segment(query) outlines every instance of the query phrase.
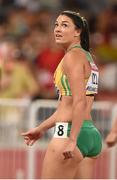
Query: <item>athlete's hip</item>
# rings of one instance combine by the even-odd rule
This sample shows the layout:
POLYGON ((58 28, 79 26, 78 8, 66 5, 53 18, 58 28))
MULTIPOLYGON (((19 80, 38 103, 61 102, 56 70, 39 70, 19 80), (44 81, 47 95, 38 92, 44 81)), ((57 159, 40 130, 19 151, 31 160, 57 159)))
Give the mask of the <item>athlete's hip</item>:
MULTIPOLYGON (((54 134, 54 137, 59 138, 68 138, 69 136, 72 124, 72 121, 63 121, 65 122, 61 121, 57 121, 59 122, 56 122, 54 134)), ((85 127, 90 128, 94 128, 95 127, 92 121, 93 120, 84 120, 82 124, 81 130, 83 128, 87 128, 85 127)))
MULTIPOLYGON (((100 133, 94 125, 92 120, 84 120, 81 128, 77 138, 77 146, 80 150, 82 152, 83 156, 91 157, 93 156, 97 156, 101 151, 102 145, 102 141, 100 133)), ((72 123, 70 122, 57 122, 55 128, 54 138, 60 142, 67 143, 68 139, 70 135, 70 132, 72 127, 72 123)))

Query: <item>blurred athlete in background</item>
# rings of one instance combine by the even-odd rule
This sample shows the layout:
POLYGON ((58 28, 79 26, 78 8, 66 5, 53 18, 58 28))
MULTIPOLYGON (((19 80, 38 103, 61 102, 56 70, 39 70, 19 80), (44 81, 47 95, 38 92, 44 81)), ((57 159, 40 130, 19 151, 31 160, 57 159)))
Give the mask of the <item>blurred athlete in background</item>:
POLYGON ((106 143, 108 147, 113 147, 117 142, 117 116, 116 118, 109 133, 106 138, 106 143))

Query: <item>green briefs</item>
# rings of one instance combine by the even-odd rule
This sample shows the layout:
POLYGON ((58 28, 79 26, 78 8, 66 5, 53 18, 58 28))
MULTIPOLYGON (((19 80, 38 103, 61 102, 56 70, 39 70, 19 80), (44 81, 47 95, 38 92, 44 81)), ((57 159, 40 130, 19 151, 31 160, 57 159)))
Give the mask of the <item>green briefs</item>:
MULTIPOLYGON (((102 147, 102 140, 101 135, 100 133, 94 125, 92 121, 93 120, 84 120, 84 121, 79 134, 77 138, 77 146, 85 158, 86 157, 94 157, 100 154, 102 147)), ((60 122, 56 123, 56 125, 55 133, 54 137, 63 138, 69 137, 71 128, 71 125, 73 124, 69 123, 60 122)))

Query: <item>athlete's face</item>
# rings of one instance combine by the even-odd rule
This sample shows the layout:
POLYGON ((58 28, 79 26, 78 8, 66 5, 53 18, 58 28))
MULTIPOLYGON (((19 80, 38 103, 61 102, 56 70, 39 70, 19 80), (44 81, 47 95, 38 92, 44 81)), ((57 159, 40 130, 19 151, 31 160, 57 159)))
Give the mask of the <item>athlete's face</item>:
POLYGON ((54 34, 56 43, 58 44, 65 45, 63 44, 68 44, 68 45, 74 42, 75 40, 76 42, 76 36, 78 41, 78 38, 80 33, 78 29, 77 30, 72 20, 68 17, 64 15, 60 15, 56 20, 55 23, 54 34))

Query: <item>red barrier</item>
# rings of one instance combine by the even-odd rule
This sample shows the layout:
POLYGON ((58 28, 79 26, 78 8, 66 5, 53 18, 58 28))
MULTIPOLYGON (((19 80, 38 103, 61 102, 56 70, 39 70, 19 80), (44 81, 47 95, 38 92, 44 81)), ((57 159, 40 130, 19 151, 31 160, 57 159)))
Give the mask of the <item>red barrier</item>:
MULTIPOLYGON (((16 149, 1 149, 0 152, 0 179, 11 179, 22 178, 26 179, 28 174, 28 158, 28 154, 27 150, 23 149, 18 149, 14 148, 16 149)), ((99 158, 98 158, 94 168, 94 178, 92 179, 107 179, 109 178, 110 164, 110 155, 109 151, 104 151, 99 158)), ((44 151, 37 150, 36 149, 34 158, 35 165, 34 169, 35 179, 39 179, 42 167, 42 163, 44 156, 44 151)), ((117 162, 117 159, 114 160, 117 162)))

